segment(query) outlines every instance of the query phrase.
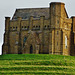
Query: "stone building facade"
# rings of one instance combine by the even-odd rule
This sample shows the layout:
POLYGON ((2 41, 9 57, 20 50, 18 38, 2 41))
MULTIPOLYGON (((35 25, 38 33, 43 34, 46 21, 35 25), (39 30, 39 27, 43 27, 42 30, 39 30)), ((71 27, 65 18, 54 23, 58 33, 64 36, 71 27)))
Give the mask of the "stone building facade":
POLYGON ((4 42, 2 48, 2 54, 33 54, 31 53, 36 54, 52 54, 69 55, 75 55, 75 18, 74 16, 70 18, 69 18, 65 8, 65 4, 64 3, 56 2, 52 2, 51 4, 50 2, 50 7, 48 8, 32 8, 20 9, 16 9, 16 10, 13 17, 12 18, 11 20, 10 17, 5 17, 5 25, 4 42))

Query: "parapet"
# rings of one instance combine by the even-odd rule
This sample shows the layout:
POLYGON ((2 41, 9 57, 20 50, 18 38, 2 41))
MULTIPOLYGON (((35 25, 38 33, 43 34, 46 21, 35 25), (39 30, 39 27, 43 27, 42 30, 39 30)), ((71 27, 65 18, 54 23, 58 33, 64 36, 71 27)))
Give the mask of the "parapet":
POLYGON ((71 16, 71 18, 75 18, 75 16, 71 16))
POLYGON ((49 4, 59 4, 66 5, 64 3, 60 2, 52 2, 49 4))
POLYGON ((10 20, 10 17, 5 17, 5 20, 10 20))

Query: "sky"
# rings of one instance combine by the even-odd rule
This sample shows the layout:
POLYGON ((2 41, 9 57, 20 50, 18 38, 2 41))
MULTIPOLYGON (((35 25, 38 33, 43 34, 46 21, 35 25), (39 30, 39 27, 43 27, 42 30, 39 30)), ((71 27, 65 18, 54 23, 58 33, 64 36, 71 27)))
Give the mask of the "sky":
POLYGON ((46 7, 49 7, 49 3, 54 2, 61 2, 65 3, 65 7, 67 11, 69 17, 74 16, 75 16, 75 0, 0 0, 0 56, 2 53, 2 48, 3 40, 4 36, 3 36, 5 29, 5 17, 11 17, 11 19, 16 9, 21 8, 37 8, 44 7, 42 8, 46 7))

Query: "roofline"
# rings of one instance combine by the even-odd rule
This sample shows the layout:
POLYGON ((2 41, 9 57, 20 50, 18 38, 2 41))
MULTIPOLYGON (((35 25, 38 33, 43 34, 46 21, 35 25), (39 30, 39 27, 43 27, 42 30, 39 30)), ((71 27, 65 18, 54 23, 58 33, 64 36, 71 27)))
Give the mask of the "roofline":
POLYGON ((16 10, 23 10, 28 9, 26 10, 33 9, 48 9, 50 7, 39 7, 37 8, 16 8, 16 10))
POLYGON ((66 10, 66 8, 64 8, 65 12, 66 12, 67 18, 69 18, 68 14, 66 10))
POLYGON ((65 3, 61 2, 52 2, 49 4, 64 4, 65 6, 65 3))

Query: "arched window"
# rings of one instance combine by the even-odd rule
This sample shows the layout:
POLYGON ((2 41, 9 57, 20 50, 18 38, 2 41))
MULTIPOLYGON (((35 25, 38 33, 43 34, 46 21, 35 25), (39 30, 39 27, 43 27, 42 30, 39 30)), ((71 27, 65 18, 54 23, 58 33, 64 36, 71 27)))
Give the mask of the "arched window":
POLYGON ((27 39, 27 37, 24 37, 23 44, 23 48, 24 46, 24 45, 27 39))
POLYGON ((67 50, 67 36, 65 34, 65 47, 67 50))
POLYGON ((27 37, 24 37, 23 43, 24 42, 25 44, 27 37))

